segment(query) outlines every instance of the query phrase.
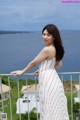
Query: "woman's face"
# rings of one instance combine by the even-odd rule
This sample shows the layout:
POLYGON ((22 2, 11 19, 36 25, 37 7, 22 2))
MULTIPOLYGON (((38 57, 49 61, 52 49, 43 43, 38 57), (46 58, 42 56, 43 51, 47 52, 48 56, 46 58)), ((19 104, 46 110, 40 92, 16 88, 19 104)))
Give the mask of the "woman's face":
POLYGON ((46 45, 46 46, 53 45, 53 37, 51 33, 50 35, 46 29, 43 31, 43 32, 42 36, 44 41, 46 45))

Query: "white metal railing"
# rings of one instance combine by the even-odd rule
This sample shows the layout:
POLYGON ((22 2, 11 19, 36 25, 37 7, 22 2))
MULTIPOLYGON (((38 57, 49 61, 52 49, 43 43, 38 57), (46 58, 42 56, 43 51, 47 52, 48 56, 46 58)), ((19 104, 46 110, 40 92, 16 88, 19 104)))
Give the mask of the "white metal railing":
MULTIPOLYGON (((13 119, 18 120, 22 120, 21 107, 20 100, 21 96, 20 89, 22 85, 20 83, 21 80, 19 79, 17 79, 18 77, 17 75, 17 78, 16 77, 11 75, 12 74, 0 74, 0 98, 1 96, 0 103, 0 112, 5 113, 7 113, 8 120, 15 120, 13 119), (2 100, 4 99, 3 96, 4 92, 3 94, 2 82, 3 84, 3 78, 4 80, 3 75, 4 77, 7 76, 6 83, 7 81, 7 86, 8 84, 9 88, 12 86, 11 79, 12 76, 15 80, 16 79, 15 81, 15 87, 16 85, 15 89, 17 89, 17 93, 15 94, 17 94, 17 98, 15 99, 19 99, 19 113, 17 116, 16 111, 15 109, 14 111, 13 101, 14 95, 12 93, 12 87, 10 91, 9 89, 9 94, 8 100, 2 100), (7 103, 8 101, 8 105, 7 103)), ((62 81, 63 85, 64 85, 65 78, 66 80, 67 78, 70 84, 70 92, 69 94, 70 98, 69 98, 70 100, 68 106, 70 108, 70 112, 69 110, 70 114, 69 114, 70 120, 76 120, 77 120, 76 118, 74 119, 73 108, 73 102, 74 104, 73 97, 74 97, 73 94, 73 80, 76 81, 76 78, 78 83, 80 86, 80 72, 61 72, 57 74, 60 76, 60 77, 62 81)), ((36 84, 37 86, 36 80, 38 80, 38 77, 32 73, 26 73, 23 75, 21 76, 25 76, 25 80, 22 81, 25 81, 26 88, 27 87, 29 79, 27 78, 32 77, 33 77, 33 78, 35 82, 35 89, 36 105, 37 110, 36 114, 37 120, 39 120, 39 114, 37 113, 39 113, 38 109, 39 111, 38 106, 39 108, 37 100, 36 88, 36 84)), ((31 120, 30 116, 29 103, 26 103, 28 107, 28 115, 27 113, 28 120, 31 120)), ((15 101, 15 106, 16 106, 16 102, 15 101)), ((16 107, 14 108, 18 109, 16 107)))

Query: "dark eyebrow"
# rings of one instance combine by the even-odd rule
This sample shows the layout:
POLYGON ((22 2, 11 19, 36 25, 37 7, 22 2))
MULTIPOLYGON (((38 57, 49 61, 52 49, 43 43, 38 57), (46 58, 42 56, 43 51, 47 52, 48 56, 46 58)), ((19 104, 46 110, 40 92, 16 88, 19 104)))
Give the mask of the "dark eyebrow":
MULTIPOLYGON (((48 32, 47 35, 52 35, 49 33, 48 32)), ((45 33, 44 32, 41 34, 47 34, 45 33)))

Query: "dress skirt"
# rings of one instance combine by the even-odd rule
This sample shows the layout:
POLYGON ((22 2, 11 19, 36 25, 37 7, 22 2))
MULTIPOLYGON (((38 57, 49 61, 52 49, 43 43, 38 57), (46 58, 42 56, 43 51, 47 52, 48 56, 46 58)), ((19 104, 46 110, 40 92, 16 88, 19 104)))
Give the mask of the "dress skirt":
POLYGON ((64 92, 64 88, 62 83, 58 75, 58 74, 55 69, 46 69, 48 70, 44 70, 39 73, 39 89, 40 105, 40 120, 69 120, 69 117, 67 107, 67 99, 64 92))

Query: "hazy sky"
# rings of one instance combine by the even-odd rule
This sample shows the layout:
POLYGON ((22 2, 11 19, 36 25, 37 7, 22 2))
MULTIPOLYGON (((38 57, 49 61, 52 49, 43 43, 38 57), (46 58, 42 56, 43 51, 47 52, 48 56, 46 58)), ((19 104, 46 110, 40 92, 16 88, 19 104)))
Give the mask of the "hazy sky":
POLYGON ((80 29, 80 3, 74 3, 68 4, 70 3, 65 3, 65 4, 60 1, 62 0, 0 0, 0 30, 36 30, 34 31, 41 30, 46 24, 51 23, 55 24, 61 29, 80 29))

